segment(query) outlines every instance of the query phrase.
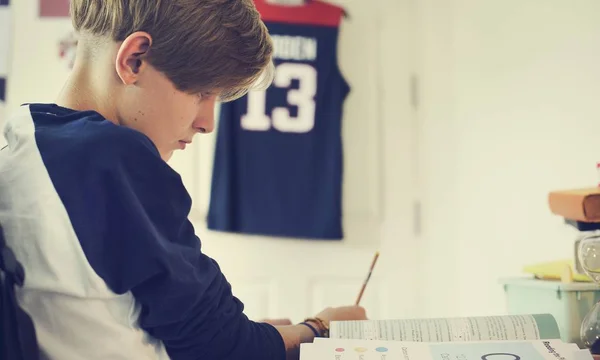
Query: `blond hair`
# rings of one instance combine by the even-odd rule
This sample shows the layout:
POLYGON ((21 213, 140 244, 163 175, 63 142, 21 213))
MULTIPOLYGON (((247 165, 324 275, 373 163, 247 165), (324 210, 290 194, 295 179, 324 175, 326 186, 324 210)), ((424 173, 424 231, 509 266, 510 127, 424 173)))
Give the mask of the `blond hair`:
POLYGON ((167 76, 179 90, 190 93, 220 90, 220 101, 229 101, 240 97, 253 88, 268 86, 272 80, 273 74, 272 56, 273 46, 267 30, 252 0, 72 0, 70 9, 73 26, 77 32, 99 36, 109 37, 114 41, 123 41, 129 35, 137 31, 146 31, 152 38, 152 44, 147 56, 149 63, 167 76))

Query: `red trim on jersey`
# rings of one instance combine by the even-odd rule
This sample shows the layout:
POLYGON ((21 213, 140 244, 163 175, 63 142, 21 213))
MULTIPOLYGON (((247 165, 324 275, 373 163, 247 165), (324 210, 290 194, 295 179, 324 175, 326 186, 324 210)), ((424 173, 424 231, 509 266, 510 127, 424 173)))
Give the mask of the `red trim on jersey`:
POLYGON ((307 0, 307 4, 295 6, 279 5, 274 3, 270 3, 266 0, 254 0, 256 7, 261 15, 262 20, 266 22, 274 22, 303 25, 327 26, 332 27, 339 27, 344 10, 340 7, 317 0, 307 0))

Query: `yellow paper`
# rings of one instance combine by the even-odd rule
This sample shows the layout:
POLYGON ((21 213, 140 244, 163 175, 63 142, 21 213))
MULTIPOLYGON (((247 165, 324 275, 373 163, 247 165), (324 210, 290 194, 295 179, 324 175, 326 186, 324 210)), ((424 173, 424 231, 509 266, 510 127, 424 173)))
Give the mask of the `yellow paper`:
POLYGON ((574 281, 586 282, 590 282, 592 281, 587 275, 583 274, 576 273, 573 260, 556 260, 558 261, 553 261, 529 265, 525 266, 523 270, 524 272, 532 274, 538 277, 543 279, 556 280, 560 280, 565 271, 565 267, 569 266, 572 271, 574 281))

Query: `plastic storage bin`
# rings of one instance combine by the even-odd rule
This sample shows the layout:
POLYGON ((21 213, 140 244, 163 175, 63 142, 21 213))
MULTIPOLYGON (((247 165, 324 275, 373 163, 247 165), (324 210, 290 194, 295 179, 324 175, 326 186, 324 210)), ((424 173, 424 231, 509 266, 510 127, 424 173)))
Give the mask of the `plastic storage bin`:
POLYGON ((543 280, 531 278, 510 278, 501 280, 505 291, 507 306, 507 310, 510 315, 548 313, 554 316, 558 324, 562 341, 575 343, 583 347, 580 337, 580 326, 585 316, 600 299, 600 286, 594 283, 563 283, 559 281, 543 280))

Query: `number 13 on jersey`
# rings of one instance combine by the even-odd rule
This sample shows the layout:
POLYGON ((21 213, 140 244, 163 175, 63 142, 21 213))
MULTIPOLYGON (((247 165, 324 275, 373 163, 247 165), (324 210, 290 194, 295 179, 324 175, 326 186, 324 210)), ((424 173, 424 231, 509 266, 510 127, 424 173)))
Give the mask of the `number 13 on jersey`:
POLYGON ((276 67, 273 85, 279 88, 289 88, 293 79, 298 80, 298 89, 288 89, 287 94, 287 106, 273 108, 270 116, 266 115, 267 91, 252 91, 248 93, 247 98, 247 113, 241 117, 241 127, 246 130, 253 131, 267 131, 272 128, 285 133, 306 133, 314 129, 315 119, 315 110, 316 106, 314 98, 317 90, 317 70, 309 64, 295 63, 282 63, 276 67), (297 116, 293 117, 290 114, 289 106, 297 106, 297 116))

